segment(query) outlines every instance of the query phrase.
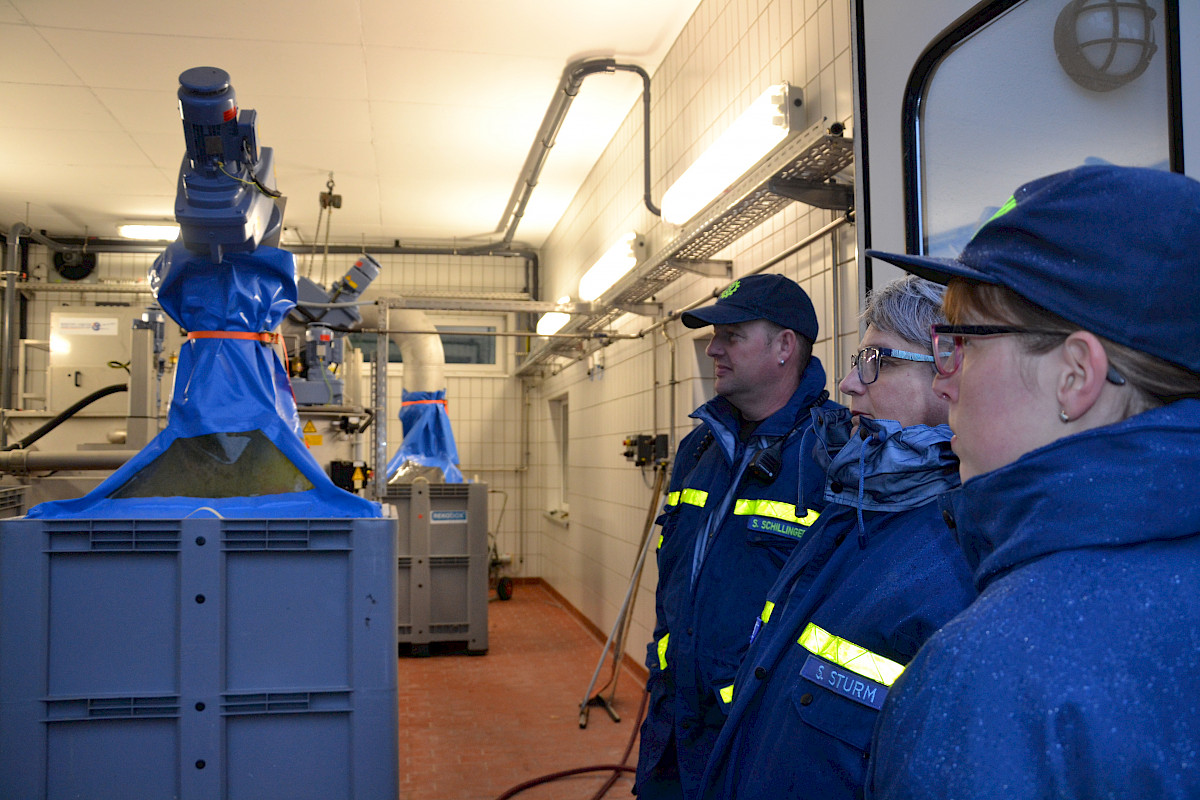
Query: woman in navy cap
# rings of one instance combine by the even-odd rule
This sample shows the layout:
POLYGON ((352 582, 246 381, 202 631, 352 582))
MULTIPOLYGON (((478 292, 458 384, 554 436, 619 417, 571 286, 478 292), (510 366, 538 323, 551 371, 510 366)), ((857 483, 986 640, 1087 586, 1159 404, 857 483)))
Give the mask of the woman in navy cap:
POLYGON ((867 251, 921 276, 949 284, 944 302, 950 324, 933 326, 934 389, 946 398, 963 485, 939 500, 972 568, 980 597, 930 639, 893 686, 876 731, 867 795, 885 798, 1002 798, 1200 797, 1200 503, 1195 499, 1200 456, 1200 182, 1157 170, 1086 166, 1024 184, 953 260, 867 251))

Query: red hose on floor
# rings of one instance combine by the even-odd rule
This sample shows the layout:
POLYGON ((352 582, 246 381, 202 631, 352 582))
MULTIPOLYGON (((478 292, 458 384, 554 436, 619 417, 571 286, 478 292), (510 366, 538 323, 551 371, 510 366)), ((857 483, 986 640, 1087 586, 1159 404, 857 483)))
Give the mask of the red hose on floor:
POLYGON ((632 733, 620 763, 611 765, 600 765, 575 768, 557 772, 526 781, 508 790, 499 796, 496 800, 507 800, 531 788, 558 780, 577 775, 593 772, 611 772, 612 774, 603 786, 592 796, 591 800, 601 800, 622 774, 636 772, 636 768, 627 764, 647 709, 649 694, 647 690, 643 695, 632 733))

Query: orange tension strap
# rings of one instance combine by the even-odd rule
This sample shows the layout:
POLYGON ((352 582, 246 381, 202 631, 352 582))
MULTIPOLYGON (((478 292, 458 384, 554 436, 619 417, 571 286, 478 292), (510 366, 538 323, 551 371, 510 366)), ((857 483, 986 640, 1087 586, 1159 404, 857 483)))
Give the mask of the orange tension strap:
POLYGON ((187 334, 189 339, 235 339, 259 341, 264 344, 275 344, 279 339, 279 334, 267 332, 212 331, 192 331, 187 334))

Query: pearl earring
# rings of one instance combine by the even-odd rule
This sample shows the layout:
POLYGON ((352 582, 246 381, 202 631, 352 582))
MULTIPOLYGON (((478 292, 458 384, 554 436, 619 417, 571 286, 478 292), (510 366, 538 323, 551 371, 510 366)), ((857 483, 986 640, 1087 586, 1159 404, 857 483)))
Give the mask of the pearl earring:
POLYGON ((1059 418, 1063 424, 1070 422, 1069 416, 1065 409, 1060 409, 1059 414, 1059 418))

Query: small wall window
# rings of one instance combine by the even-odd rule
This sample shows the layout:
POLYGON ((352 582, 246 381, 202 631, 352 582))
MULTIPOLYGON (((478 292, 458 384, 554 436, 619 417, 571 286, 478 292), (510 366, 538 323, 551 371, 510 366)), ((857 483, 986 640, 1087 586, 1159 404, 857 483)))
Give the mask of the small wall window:
POLYGON ((552 474, 558 478, 558 487, 551 487, 551 505, 562 511, 569 510, 569 442, 570 438, 568 397, 564 395, 549 401, 549 410, 553 439, 553 445, 558 462, 557 467, 552 474))
MULTIPOLYGON (((497 327, 488 325, 435 325, 442 341, 447 364, 495 365, 497 361, 496 337, 488 334, 497 332, 497 327)), ((363 354, 364 361, 374 361, 377 337, 374 333, 351 333, 348 337, 351 344, 363 354)), ((403 356, 395 342, 389 339, 389 363, 403 363, 403 356)))

